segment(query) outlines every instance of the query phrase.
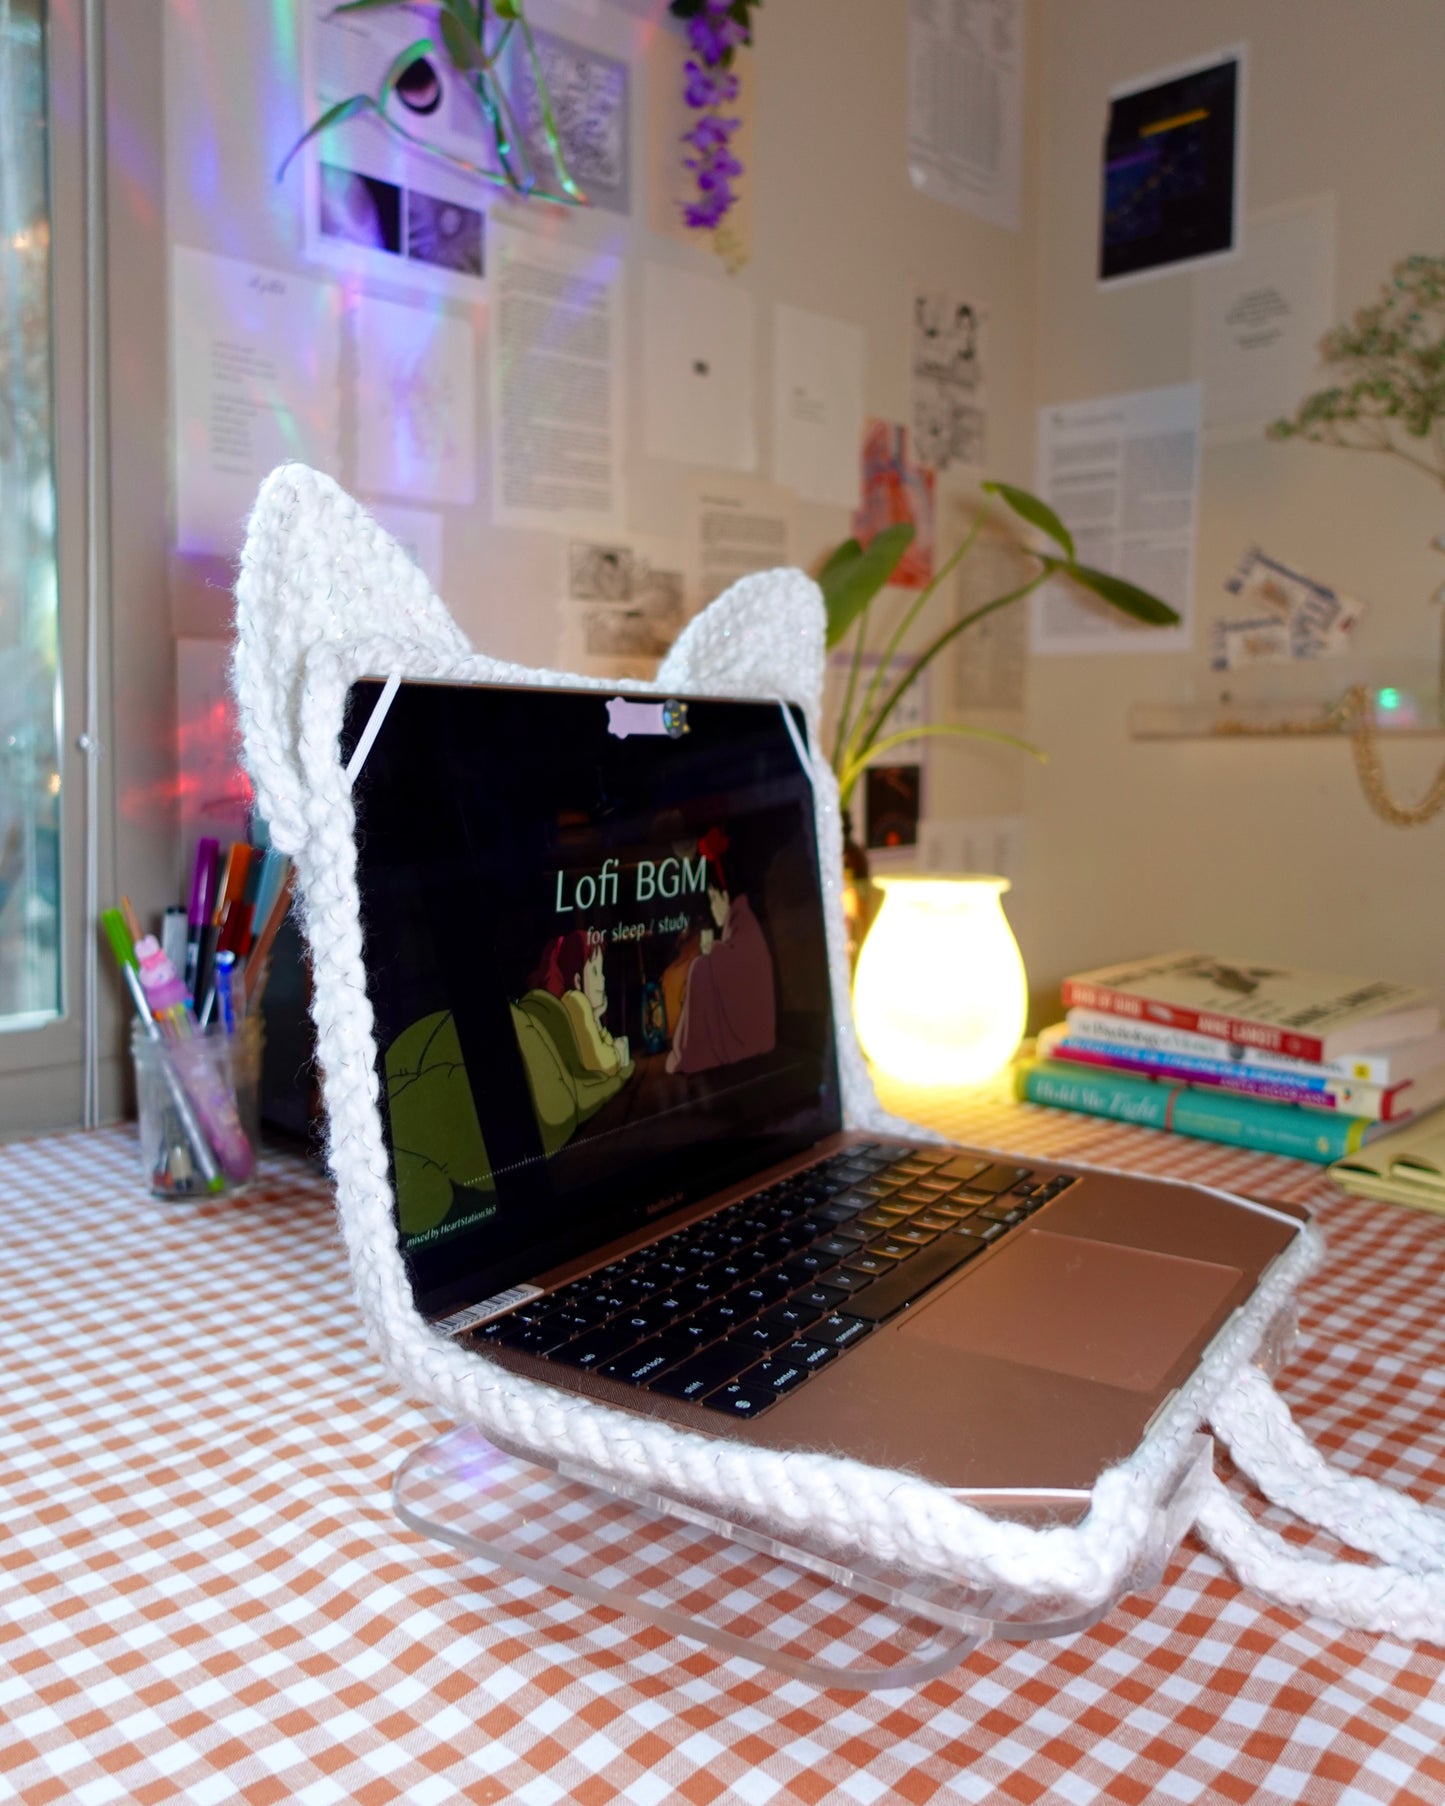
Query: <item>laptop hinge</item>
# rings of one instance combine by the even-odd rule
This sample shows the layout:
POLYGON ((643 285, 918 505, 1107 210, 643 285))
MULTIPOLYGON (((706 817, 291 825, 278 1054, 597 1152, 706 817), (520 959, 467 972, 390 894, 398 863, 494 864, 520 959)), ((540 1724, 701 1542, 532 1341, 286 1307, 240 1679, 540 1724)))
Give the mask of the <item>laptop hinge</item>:
POLYGON ((454 1338, 543 1294, 544 1288, 534 1284, 522 1283, 430 1323, 429 1327, 445 1336, 454 1338))

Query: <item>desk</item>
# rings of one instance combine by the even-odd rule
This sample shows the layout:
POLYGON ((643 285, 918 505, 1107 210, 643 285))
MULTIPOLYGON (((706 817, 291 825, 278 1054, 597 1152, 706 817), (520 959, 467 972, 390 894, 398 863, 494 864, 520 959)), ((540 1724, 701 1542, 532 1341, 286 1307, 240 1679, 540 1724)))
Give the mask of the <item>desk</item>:
MULTIPOLYGON (((300 1163, 274 1156, 245 1201, 163 1206, 141 1195, 132 1130, 54 1136, 0 1148, 5 1411, 0 1426, 0 1797, 39 1802, 360 1802, 653 1802, 1092 1801, 1404 1801, 1436 1806, 1445 1795, 1443 1653, 1303 1622, 1258 1606, 1190 1542, 1153 1596, 1129 1598, 1092 1630, 1060 1644, 990 1645, 918 1693, 825 1694, 517 1584, 480 1576, 449 1551, 404 1532, 389 1512, 388 1483, 401 1457, 443 1423, 390 1394, 363 1342, 324 1184, 300 1163)), ((928 1107, 934 1122, 977 1143, 1197 1178, 1309 1203, 1321 1213, 1332 1254, 1303 1297, 1301 1346, 1279 1383, 1305 1426, 1342 1464, 1435 1497, 1445 1495, 1445 1221, 1340 1197, 1317 1169, 1008 1102, 1001 1089, 928 1107)))

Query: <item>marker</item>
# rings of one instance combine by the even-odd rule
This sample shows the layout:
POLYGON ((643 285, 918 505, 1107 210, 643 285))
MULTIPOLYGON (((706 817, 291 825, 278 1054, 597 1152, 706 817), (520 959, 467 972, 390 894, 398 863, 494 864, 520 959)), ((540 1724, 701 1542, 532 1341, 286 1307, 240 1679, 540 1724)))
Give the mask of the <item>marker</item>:
POLYGON ((187 961, 187 912, 178 905, 167 906, 164 913, 161 938, 161 944, 166 956, 177 971, 184 973, 187 961))
POLYGON ((246 1007, 248 1011, 254 1006, 264 985, 266 973, 265 964, 277 933, 286 916, 292 899, 294 876, 289 860, 282 856, 283 875, 260 932, 256 938, 246 964, 243 978, 246 1007))
POLYGON ((194 999, 199 1020, 204 1025, 210 1014, 205 1002, 212 989, 214 953, 221 944, 221 934, 229 905, 239 893, 245 874, 245 864, 238 860, 238 854, 244 853, 245 861, 249 860, 249 848, 235 842, 230 848, 220 872, 213 898, 208 922, 202 931, 195 983, 194 999))
POLYGON ((219 848, 216 839, 207 837, 200 840, 197 847, 187 919, 188 925, 184 971, 184 981, 189 995, 195 1000, 203 930, 209 923, 214 902, 219 848))
POLYGON ((215 919, 218 930, 216 948, 236 951, 238 942, 248 933, 244 900, 250 868, 253 863, 253 850, 248 843, 238 842, 230 849, 219 906, 215 919))
POLYGON ((286 856, 273 849, 267 849, 263 856, 263 872, 258 890, 252 924, 255 937, 259 938, 290 872, 290 861, 286 856))
POLYGON ((251 944, 266 867, 273 856, 260 849, 249 849, 247 872, 239 903, 232 910, 233 923, 231 932, 223 934, 221 944, 239 958, 243 958, 251 944))

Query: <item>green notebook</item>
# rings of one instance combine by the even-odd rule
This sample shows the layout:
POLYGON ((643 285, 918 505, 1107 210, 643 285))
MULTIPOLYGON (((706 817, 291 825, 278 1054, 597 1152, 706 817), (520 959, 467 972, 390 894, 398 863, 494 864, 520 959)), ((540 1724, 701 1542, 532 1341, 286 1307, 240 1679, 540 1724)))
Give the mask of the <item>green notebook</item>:
POLYGON ((1342 1188, 1367 1197, 1401 1203, 1445 1214, 1445 1109, 1437 1109, 1359 1149, 1332 1164, 1330 1174, 1342 1188))

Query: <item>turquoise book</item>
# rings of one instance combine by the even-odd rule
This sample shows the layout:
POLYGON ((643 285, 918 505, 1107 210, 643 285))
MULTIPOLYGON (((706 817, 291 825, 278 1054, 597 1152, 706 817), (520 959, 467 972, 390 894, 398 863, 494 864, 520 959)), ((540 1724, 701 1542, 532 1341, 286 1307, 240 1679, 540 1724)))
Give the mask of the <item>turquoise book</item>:
POLYGON ((1045 1061, 1024 1061, 1015 1069, 1014 1088, 1021 1099, 1148 1126, 1240 1147, 1324 1163, 1341 1158, 1391 1126, 1358 1117, 1143 1078, 1105 1073, 1082 1075, 1074 1068, 1045 1061))

